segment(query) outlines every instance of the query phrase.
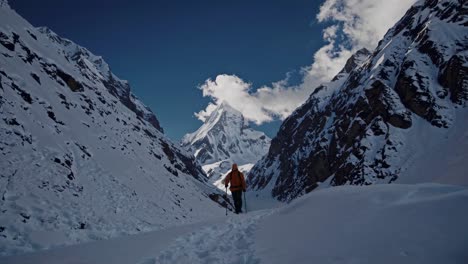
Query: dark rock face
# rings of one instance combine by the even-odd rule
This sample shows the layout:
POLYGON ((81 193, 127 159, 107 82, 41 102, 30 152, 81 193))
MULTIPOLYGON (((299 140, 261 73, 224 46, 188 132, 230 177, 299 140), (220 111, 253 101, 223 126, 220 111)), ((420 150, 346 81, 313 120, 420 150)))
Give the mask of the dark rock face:
POLYGON ((378 116, 382 117, 383 121, 390 124, 395 127, 405 129, 411 127, 412 122, 411 120, 411 116, 409 111, 399 112, 393 111, 392 106, 393 101, 392 100, 397 98, 394 91, 384 83, 377 79, 365 92, 365 94, 371 110, 369 113, 362 113, 358 116, 364 119, 367 125, 378 116))
POLYGON ((58 69, 56 73, 58 77, 60 77, 67 85, 73 92, 79 92, 83 91, 83 85, 77 81, 70 75, 58 69))
POLYGON ((453 120, 451 109, 466 106, 468 89, 467 70, 467 15, 468 9, 464 1, 436 0, 417 3, 406 14, 386 35, 372 54, 365 50, 358 51, 346 64, 342 71, 330 82, 317 87, 308 100, 284 121, 266 156, 255 165, 248 178, 252 189, 257 190, 272 186, 272 195, 282 201, 288 201, 311 191, 324 181, 333 186, 346 184, 361 185, 392 182, 398 179, 405 161, 403 155, 414 142, 409 142, 410 129, 417 123, 426 122, 436 128, 444 129, 449 128, 453 120), (447 28, 460 34, 448 34, 447 28))
POLYGON ((370 51, 364 48, 362 48, 355 53, 355 55, 350 58, 346 63, 343 69, 340 73, 349 73, 353 71, 356 67, 360 66, 360 63, 362 63, 359 58, 362 57, 368 57, 371 53, 370 51))
POLYGON ((221 206, 230 210, 230 211, 234 211, 234 206, 231 201, 232 200, 225 195, 224 195, 216 193, 210 193, 208 197, 212 200, 217 203, 221 206))
POLYGON ((439 82, 445 87, 449 90, 450 96, 451 101, 457 104, 461 105, 468 100, 468 92, 466 88, 468 85, 468 68, 466 65, 467 57, 460 55, 454 55, 449 60, 441 73, 439 77, 439 82))
POLYGON ((419 74, 414 63, 410 61, 403 64, 401 73, 398 77, 395 89, 400 97, 403 104, 414 113, 430 122, 434 125, 440 127, 447 127, 447 124, 437 110, 440 106, 437 105, 434 97, 429 89, 426 77, 419 74), (406 72, 407 69, 411 69, 415 71, 416 75, 408 75, 406 72))
POLYGON ((207 161, 207 160, 211 160, 214 158, 212 154, 213 153, 213 149, 212 146, 209 141, 208 138, 205 138, 195 143, 193 146, 194 149, 201 149, 198 154, 197 157, 201 164, 202 163, 203 163, 207 161))
POLYGON ((171 163, 175 168, 187 174, 192 176, 198 180, 202 182, 206 182, 207 178, 205 174, 201 168, 192 157, 186 155, 181 153, 178 149, 173 146, 169 145, 167 142, 160 140, 160 143, 162 147, 163 152, 164 152, 171 163))

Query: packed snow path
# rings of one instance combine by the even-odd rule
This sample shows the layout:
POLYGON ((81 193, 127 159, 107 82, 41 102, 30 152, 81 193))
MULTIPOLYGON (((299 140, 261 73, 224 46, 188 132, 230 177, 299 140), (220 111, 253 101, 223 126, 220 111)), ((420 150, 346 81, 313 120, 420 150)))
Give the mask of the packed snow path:
POLYGON ((252 263, 260 263, 260 259, 256 256, 254 248, 254 242, 255 234, 259 220, 273 211, 266 210, 264 211, 258 211, 245 215, 235 215, 223 223, 201 229, 200 231, 194 232, 187 236, 178 239, 165 251, 160 255, 156 262, 159 263, 252 263))
POLYGON ((468 212, 465 207, 468 202, 468 189, 463 187, 435 184, 396 185, 346 186, 325 189, 313 192, 279 208, 254 211, 247 214, 223 216, 203 223, 178 227, 150 233, 62 248, 20 256, 0 259, 0 263, 59 263, 63 264, 114 263, 150 264, 159 263, 334 263, 465 263, 468 258, 468 212))

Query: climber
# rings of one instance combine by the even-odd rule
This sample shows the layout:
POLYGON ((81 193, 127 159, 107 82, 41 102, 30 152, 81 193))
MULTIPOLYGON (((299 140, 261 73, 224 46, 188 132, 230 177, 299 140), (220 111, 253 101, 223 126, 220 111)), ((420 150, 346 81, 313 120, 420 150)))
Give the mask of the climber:
POLYGON ((238 166, 234 163, 232 166, 232 168, 231 172, 229 172, 224 180, 225 187, 227 188, 230 182, 230 191, 231 191, 234 202, 235 208, 235 213, 237 214, 242 213, 242 192, 246 192, 246 184, 245 179, 243 173, 238 170, 238 166))

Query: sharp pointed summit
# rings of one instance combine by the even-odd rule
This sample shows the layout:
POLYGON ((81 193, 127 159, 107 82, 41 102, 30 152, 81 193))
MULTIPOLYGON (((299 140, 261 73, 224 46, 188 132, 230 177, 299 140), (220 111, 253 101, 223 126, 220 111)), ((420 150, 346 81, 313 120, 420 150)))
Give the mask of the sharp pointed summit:
POLYGON ((242 171, 247 172, 253 165, 258 160, 267 153, 270 145, 271 139, 262 132, 254 130, 248 126, 248 123, 240 111, 237 110, 226 102, 221 102, 196 132, 185 135, 181 144, 193 154, 198 162, 203 165, 202 167, 209 176, 212 183, 221 188, 223 187, 220 181, 224 174, 228 172, 232 163, 237 163, 242 171))
POLYGON ((239 164, 253 163, 266 153, 270 144, 270 138, 266 136, 263 132, 253 130, 248 125, 243 115, 226 102, 222 102, 211 114, 204 123, 196 132, 185 135, 182 141, 182 145, 190 150, 201 164, 205 165, 228 159, 239 164))

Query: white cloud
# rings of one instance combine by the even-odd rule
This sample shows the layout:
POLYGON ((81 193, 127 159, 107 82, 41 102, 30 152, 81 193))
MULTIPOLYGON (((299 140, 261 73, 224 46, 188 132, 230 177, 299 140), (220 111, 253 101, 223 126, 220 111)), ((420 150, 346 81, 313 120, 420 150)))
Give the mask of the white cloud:
MULTIPOLYGON (((327 0, 321 7, 316 19, 320 22, 330 21, 336 23, 333 27, 339 25, 343 34, 353 47, 373 49, 377 43, 384 35, 390 27, 398 21, 407 9, 417 1, 415 0, 327 0)), ((329 41, 335 40, 337 35, 335 30, 334 36, 331 36, 329 41)))
POLYGON ((206 109, 196 114, 199 119, 203 121, 208 117, 215 108, 218 105, 223 101, 228 102, 232 107, 241 111, 246 119, 258 123, 258 124, 272 120, 272 116, 263 109, 262 108, 259 98, 251 93, 251 84, 246 82, 234 75, 218 75, 214 80, 208 79, 200 88, 203 92, 203 96, 209 96, 214 99, 214 104, 209 104, 206 109))
POLYGON ((205 110, 199 111, 201 112, 195 113, 195 115, 196 117, 203 122, 205 122, 205 121, 216 108, 217 107, 216 104, 210 103, 209 103, 205 110))
POLYGON ((200 86, 204 97, 209 96, 214 100, 205 109, 195 114, 203 122, 219 104, 224 100, 244 114, 247 120, 260 124, 265 122, 269 122, 277 118, 284 119, 295 109, 305 101, 315 88, 324 82, 330 81, 344 66, 348 58, 357 50, 364 47, 371 50, 375 48, 378 42, 384 35, 388 29, 392 26, 402 17, 404 13, 416 0, 326 0, 321 6, 319 12, 316 17, 319 22, 330 22, 334 24, 323 30, 322 37, 327 44, 320 48, 314 55, 313 64, 302 69, 303 79, 301 84, 296 86, 289 86, 287 79, 259 88, 255 92, 251 84, 234 75, 221 74, 217 76, 214 80, 210 79, 200 86))

